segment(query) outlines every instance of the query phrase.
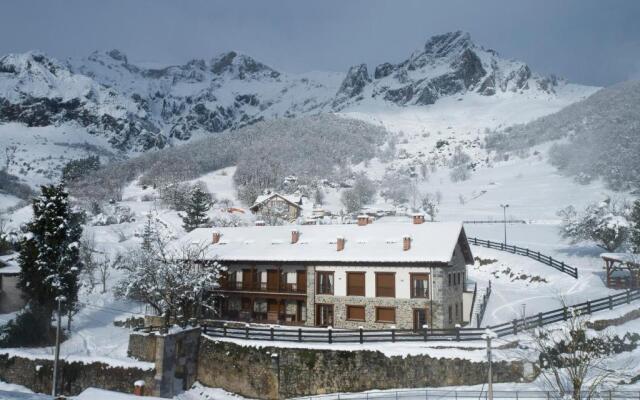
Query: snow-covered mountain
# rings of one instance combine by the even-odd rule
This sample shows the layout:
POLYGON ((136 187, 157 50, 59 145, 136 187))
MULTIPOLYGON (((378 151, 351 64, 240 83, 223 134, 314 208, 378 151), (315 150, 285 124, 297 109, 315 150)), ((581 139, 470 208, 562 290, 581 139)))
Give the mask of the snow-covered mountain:
MULTIPOLYGON (((30 151, 18 158, 22 175, 35 174, 40 168, 49 174, 65 160, 90 153, 126 156, 133 153, 180 143, 198 136, 235 129, 259 120, 334 112, 383 124, 392 130, 400 130, 425 137, 425 132, 448 129, 447 134, 477 132, 525 122, 558 110, 592 93, 596 88, 570 84, 552 77, 546 78, 532 72, 524 62, 501 59, 496 52, 476 45, 467 33, 454 32, 432 37, 403 62, 379 64, 371 75, 365 64, 353 66, 346 74, 323 72, 290 74, 279 71, 248 56, 231 51, 210 59, 192 60, 183 65, 152 68, 134 64, 120 51, 95 52, 85 58, 58 61, 39 52, 6 55, 0 58, 0 146, 14 145, 30 151)), ((431 141, 418 140, 414 145, 431 147, 431 141)))

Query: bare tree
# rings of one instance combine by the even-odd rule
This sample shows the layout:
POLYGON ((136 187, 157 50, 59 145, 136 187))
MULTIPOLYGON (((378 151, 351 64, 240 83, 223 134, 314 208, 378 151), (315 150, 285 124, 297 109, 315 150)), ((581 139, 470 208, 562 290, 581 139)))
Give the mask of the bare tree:
POLYGON ((96 263, 96 271, 98 275, 98 278, 102 287, 101 293, 106 293, 107 282, 110 276, 112 271, 117 268, 123 257, 119 252, 112 261, 108 255, 106 255, 100 260, 96 263))
POLYGON ((608 384, 614 384, 618 382, 621 376, 618 372, 610 367, 607 362, 612 355, 623 351, 625 342, 630 340, 628 335, 622 338, 603 332, 588 332, 587 319, 577 310, 567 306, 568 313, 567 319, 558 326, 550 328, 536 328, 530 334, 530 339, 535 354, 534 358, 530 360, 539 371, 546 386, 557 392, 559 398, 572 398, 578 400, 584 398, 592 398, 594 394, 608 384))
POLYGON ((172 247, 168 245, 168 241, 156 234, 150 247, 133 250, 123 256, 120 260, 119 269, 126 271, 126 278, 119 282, 114 290, 118 297, 123 297, 142 302, 154 309, 160 315, 164 315, 167 326, 172 320, 187 322, 190 318, 199 316, 199 310, 204 307, 212 308, 207 302, 213 302, 214 298, 205 296, 218 286, 218 281, 225 268, 215 261, 206 259, 203 245, 191 244, 180 247, 172 247))

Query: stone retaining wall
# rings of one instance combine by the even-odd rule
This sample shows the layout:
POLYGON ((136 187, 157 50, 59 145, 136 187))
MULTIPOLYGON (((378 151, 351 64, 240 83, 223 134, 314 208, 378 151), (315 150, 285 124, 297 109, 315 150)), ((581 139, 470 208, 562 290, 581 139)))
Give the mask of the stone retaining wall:
MULTIPOLYGON (((455 385, 474 385, 486 382, 486 363, 454 358, 434 358, 427 355, 388 357, 378 351, 345 351, 243 346, 229 342, 219 341, 202 336, 199 351, 197 380, 205 385, 220 388, 249 397, 273 399, 338 392, 358 392, 373 389, 431 387, 455 385)), ((496 362, 494 366, 494 382, 516 382, 534 378, 522 362, 496 362)))
MULTIPOLYGON (((87 364, 78 362, 62 362, 61 366, 60 383, 59 389, 65 395, 76 395, 90 387, 129 393, 133 392, 134 382, 141 380, 145 381, 145 388, 152 388, 153 384, 155 371, 136 368, 115 367, 103 363, 97 362, 87 364)), ((30 359, 0 354, 0 381, 22 385, 36 392, 43 393, 51 393, 53 366, 53 360, 30 359)))

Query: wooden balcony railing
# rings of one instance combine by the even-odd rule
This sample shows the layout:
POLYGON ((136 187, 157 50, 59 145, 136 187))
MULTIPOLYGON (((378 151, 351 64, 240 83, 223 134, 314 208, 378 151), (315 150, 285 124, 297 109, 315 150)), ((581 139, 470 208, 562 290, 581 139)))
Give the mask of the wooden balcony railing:
POLYGON ((295 283, 280 283, 280 284, 269 282, 228 282, 221 286, 220 290, 233 291, 245 291, 264 292, 287 293, 306 293, 306 286, 300 287, 295 283))

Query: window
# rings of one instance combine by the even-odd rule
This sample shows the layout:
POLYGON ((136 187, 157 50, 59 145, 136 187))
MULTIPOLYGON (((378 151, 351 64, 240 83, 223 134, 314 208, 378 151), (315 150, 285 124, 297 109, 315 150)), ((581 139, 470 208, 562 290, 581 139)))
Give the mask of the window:
POLYGON ((387 307, 377 307, 376 310, 376 322, 391 323, 395 323, 395 308, 387 307))
POLYGON ((452 307, 450 304, 448 307, 448 318, 449 324, 453 323, 452 307))
POLYGON ((365 272, 347 272, 347 296, 365 296, 365 272))
POLYGON ((365 306, 347 305, 347 320, 356 321, 365 321, 365 306))
POLYGON ((448 286, 451 287, 452 285, 452 277, 450 272, 448 275, 448 286))
POLYGON ((429 298, 429 274, 410 274, 411 280, 411 298, 429 298))
POLYGON ((455 305, 455 317, 457 321, 459 314, 459 307, 457 302, 455 305))
POLYGON ((242 298, 241 301, 241 310, 244 311, 250 312, 252 309, 252 302, 250 298, 242 298))
POLYGON ((395 273, 376 273, 376 297, 395 297, 395 273))
POLYGON ((326 272, 317 272, 317 282, 316 289, 318 294, 333 294, 334 280, 334 276, 333 272, 326 272))

